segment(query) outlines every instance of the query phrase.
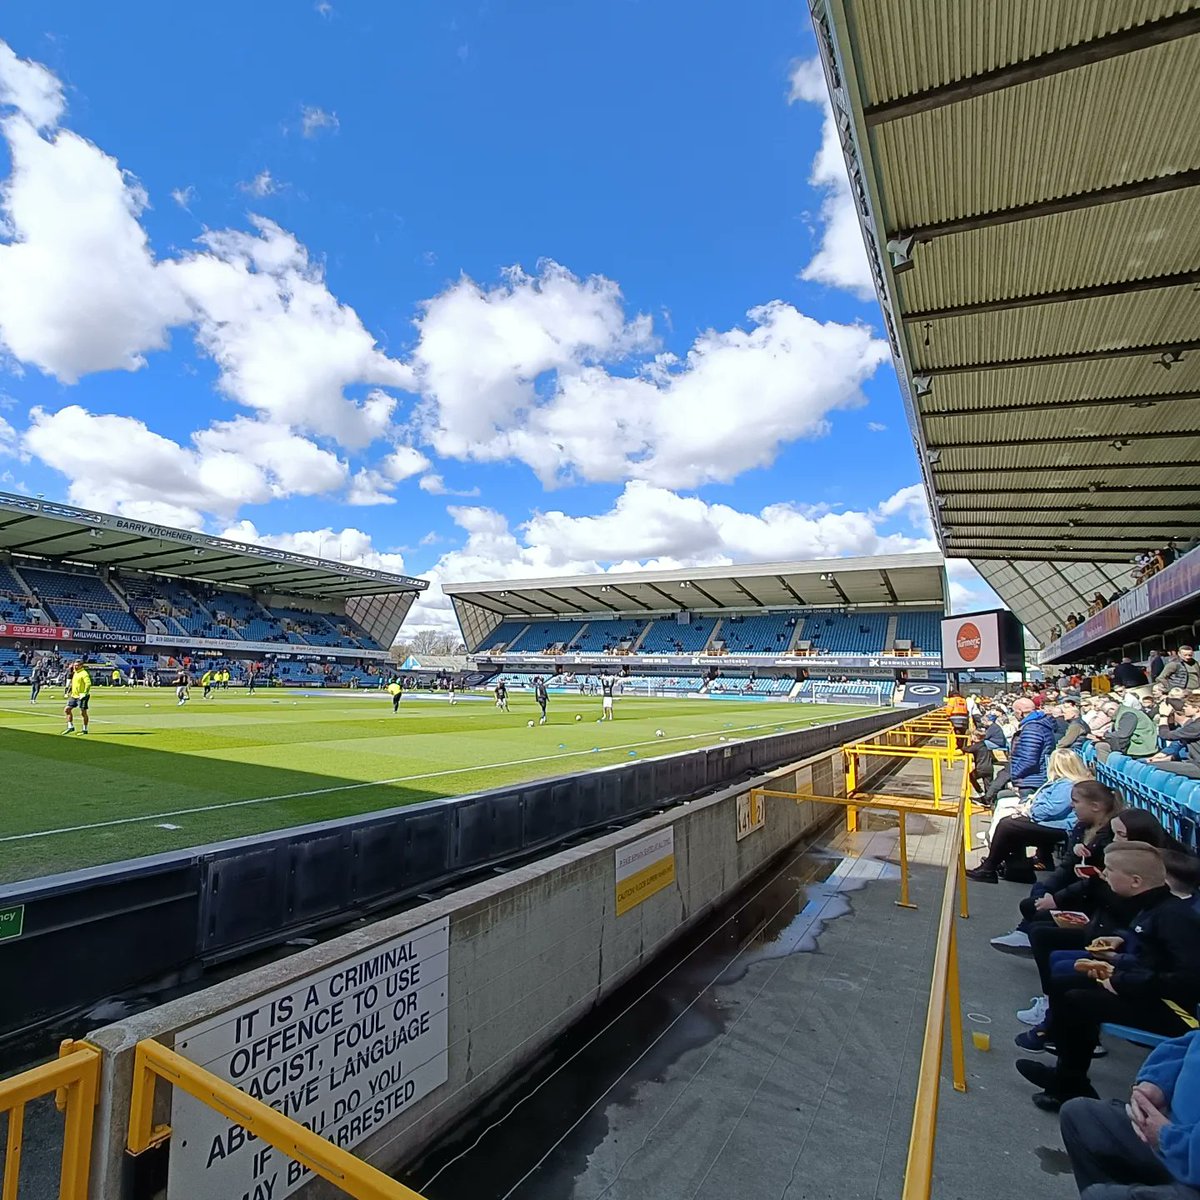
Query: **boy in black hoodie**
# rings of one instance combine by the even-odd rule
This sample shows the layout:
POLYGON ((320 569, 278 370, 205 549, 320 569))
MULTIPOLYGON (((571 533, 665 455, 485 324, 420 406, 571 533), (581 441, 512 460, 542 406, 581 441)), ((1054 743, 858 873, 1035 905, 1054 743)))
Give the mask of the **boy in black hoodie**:
POLYGON ((1017 1060, 1017 1071, 1042 1090, 1032 1098, 1037 1107, 1056 1112, 1064 1101, 1076 1096, 1096 1096, 1087 1075, 1102 1023, 1114 1022, 1177 1038, 1196 1026, 1191 1014, 1200 1000, 1200 916, 1189 902, 1173 897, 1166 886, 1161 852, 1147 843, 1127 842, 1108 847, 1104 878, 1115 895, 1128 900, 1140 899, 1140 910, 1127 936, 1108 938, 1092 944, 1096 956, 1076 963, 1077 979, 1051 982, 1048 1034, 1059 1056, 1056 1066, 1030 1059, 1017 1060))

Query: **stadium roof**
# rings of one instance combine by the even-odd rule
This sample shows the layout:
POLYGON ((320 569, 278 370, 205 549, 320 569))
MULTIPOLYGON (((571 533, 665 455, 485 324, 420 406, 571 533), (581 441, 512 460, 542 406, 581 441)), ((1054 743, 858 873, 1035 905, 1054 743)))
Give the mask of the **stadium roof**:
POLYGON ((501 617, 550 617, 609 611, 614 614, 681 610, 744 610, 759 607, 821 607, 855 605, 921 605, 945 608, 946 585, 942 557, 938 554, 909 554, 868 558, 845 558, 773 564, 688 568, 488 582, 443 584, 443 590, 457 605, 469 604, 501 617))
POLYGON ((117 569, 142 570, 205 582, 316 598, 335 599, 403 593, 417 594, 428 586, 427 581, 261 546, 247 544, 6 493, 0 493, 0 551, 117 569))
MULTIPOLYGON (((1200 4, 1195 0, 1127 0, 1119 4, 1070 4, 1055 0, 1009 0, 1002 4, 960 4, 947 0, 811 0, 827 80, 940 544, 948 557, 969 557, 1043 641, 1051 620, 1022 613, 1017 591, 1040 592, 1042 563, 1099 565, 1108 583, 1128 584, 1127 564, 1138 551, 1192 536, 1200 524, 1200 65, 1200 4), (1007 574, 988 567, 1014 561, 1007 574)), ((1099 589, 1066 566, 1050 576, 1063 592, 1089 596, 1099 589)), ((1072 606, 1039 605, 1057 621, 1072 606)))

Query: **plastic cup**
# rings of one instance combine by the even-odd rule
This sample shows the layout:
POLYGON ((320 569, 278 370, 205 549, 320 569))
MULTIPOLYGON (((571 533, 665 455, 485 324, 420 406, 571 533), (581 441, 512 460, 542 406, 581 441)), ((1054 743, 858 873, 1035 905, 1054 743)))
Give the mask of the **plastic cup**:
POLYGON ((990 1050, 990 1034, 982 1031, 972 1031, 972 1040, 976 1049, 982 1052, 986 1052, 990 1050))

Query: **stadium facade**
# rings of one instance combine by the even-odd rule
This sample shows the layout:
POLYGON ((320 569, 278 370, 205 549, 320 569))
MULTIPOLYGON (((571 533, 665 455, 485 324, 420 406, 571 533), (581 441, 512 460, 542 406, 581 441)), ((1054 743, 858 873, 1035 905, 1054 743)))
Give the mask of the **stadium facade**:
POLYGON ((336 665, 340 683, 371 674, 384 662, 407 613, 428 581, 264 546, 253 545, 12 494, 0 493, 0 674, 19 673, 32 651, 54 647, 71 654, 103 654, 117 666, 152 668, 160 657, 242 661, 269 658, 278 665, 279 682, 317 683, 336 665))
POLYGON ((617 673, 635 691, 735 696, 758 695, 800 699, 832 697, 890 700, 895 683, 942 678, 939 623, 946 610, 947 588, 943 559, 936 553, 738 566, 451 584, 443 586, 451 598, 470 657, 481 671, 501 671, 506 681, 522 687, 537 673, 564 687, 583 687, 598 674, 617 673))

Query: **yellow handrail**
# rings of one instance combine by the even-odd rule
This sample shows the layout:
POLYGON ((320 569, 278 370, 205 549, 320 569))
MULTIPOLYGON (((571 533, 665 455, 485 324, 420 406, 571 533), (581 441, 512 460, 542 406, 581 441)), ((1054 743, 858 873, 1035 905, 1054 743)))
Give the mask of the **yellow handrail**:
POLYGON ((424 1200, 421 1196, 359 1158, 152 1039, 140 1041, 136 1048, 127 1148, 135 1156, 168 1139, 172 1131, 168 1125, 154 1126, 153 1118, 155 1077, 163 1079, 330 1182, 357 1200, 424 1200))
POLYGON ((0 1192, 0 1200, 16 1200, 18 1194, 26 1104, 45 1095, 55 1094, 58 1107, 65 1115, 59 1189, 60 1200, 86 1200, 90 1173, 92 1131, 99 1084, 100 1051, 85 1043, 66 1041, 60 1045, 60 1058, 0 1081, 0 1113, 8 1113, 7 1149, 0 1192))
POLYGON ((957 950, 955 902, 960 892, 965 916, 965 864, 962 851, 968 808, 965 800, 961 805, 956 824, 956 841, 958 849, 947 872, 939 917, 938 935, 904 1183, 901 1200, 928 1200, 931 1193, 944 1035, 948 1006, 950 1015, 954 1089, 960 1092, 966 1092, 965 1064, 957 950))

